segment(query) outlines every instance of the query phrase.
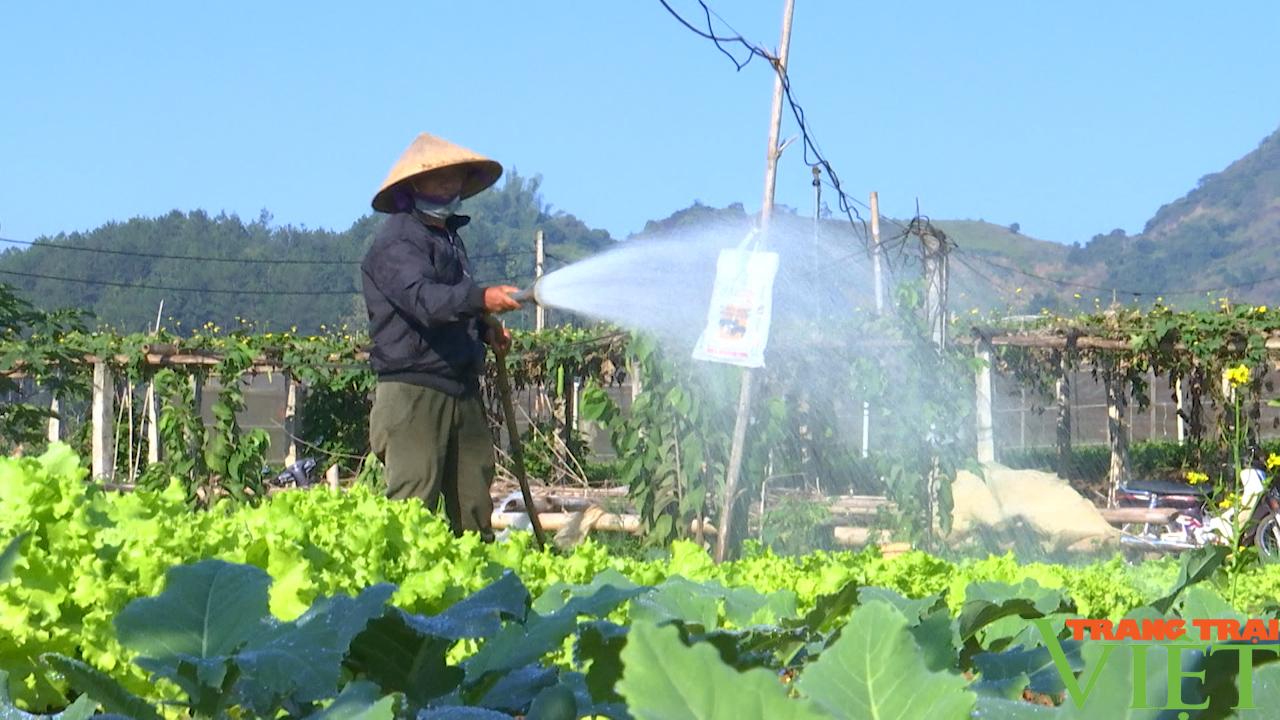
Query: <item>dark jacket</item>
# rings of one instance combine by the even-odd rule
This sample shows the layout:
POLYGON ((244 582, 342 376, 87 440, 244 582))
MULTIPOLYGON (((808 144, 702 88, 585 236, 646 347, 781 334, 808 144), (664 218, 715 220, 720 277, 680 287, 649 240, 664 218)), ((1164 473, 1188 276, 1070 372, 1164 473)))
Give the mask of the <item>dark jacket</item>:
POLYGON ((470 220, 463 215, 450 218, 446 229, 428 225, 411 212, 391 214, 378 231, 362 265, 363 292, 369 316, 372 347, 369 360, 380 380, 400 381, 430 387, 457 397, 476 391, 485 360, 483 324, 483 290, 472 278, 466 251, 456 231, 470 220))

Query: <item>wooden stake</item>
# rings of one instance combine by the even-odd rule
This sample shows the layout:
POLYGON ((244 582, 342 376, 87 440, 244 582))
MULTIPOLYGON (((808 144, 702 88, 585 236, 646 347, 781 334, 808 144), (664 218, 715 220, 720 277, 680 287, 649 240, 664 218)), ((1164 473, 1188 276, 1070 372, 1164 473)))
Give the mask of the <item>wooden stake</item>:
MULTIPOLYGON (((720 563, 728 558, 730 539, 732 535, 732 518, 737 499, 747 426, 749 422, 752 392, 753 372, 748 368, 743 372, 730 454, 722 497, 721 515, 714 559, 720 563)), ((777 166, 780 153, 779 140, 785 90, 783 76, 786 72, 794 7, 794 0, 785 0, 781 39, 776 70, 770 129, 767 151, 764 195, 760 217, 760 236, 767 241, 769 223, 773 212, 777 166)))

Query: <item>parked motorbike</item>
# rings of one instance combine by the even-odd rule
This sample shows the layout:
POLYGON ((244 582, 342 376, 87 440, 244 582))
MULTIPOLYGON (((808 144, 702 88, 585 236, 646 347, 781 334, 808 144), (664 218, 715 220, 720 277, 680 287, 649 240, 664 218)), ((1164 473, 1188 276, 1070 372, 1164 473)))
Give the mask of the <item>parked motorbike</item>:
MULTIPOLYGON (((1170 523, 1164 524, 1128 524, 1122 527, 1122 544, 1135 549, 1164 550, 1188 549, 1222 541, 1220 532, 1215 532, 1214 523, 1207 507, 1210 491, 1207 486, 1167 481, 1136 480, 1122 483, 1116 488, 1115 503, 1117 507, 1158 509, 1171 508, 1178 511, 1170 523)), ((1263 557, 1280 559, 1280 490, 1266 473, 1260 452, 1255 449, 1249 454, 1254 459, 1248 472, 1256 473, 1252 479, 1260 480, 1263 490, 1244 525, 1239 541, 1241 547, 1254 546, 1263 557)))
POLYGON ((316 472, 318 465, 316 460, 312 458, 303 458, 288 466, 279 474, 269 480, 269 484, 280 487, 294 486, 304 488, 312 485, 317 482, 316 472))

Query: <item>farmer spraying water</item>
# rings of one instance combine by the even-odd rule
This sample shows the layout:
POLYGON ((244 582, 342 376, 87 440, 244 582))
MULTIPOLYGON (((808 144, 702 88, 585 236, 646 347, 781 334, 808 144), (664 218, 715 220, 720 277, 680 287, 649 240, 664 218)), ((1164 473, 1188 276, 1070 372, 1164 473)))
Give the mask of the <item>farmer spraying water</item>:
POLYGON ((374 210, 388 214, 362 264, 362 279, 370 326, 370 362, 378 378, 370 423, 371 448, 385 463, 388 496, 394 499, 417 498, 434 511, 442 499, 454 534, 473 530, 492 541, 490 488, 495 472, 494 448, 479 393, 479 382, 485 366, 486 344, 502 359, 510 345, 510 335, 497 324, 486 322, 485 315, 503 313, 520 308, 512 286, 480 287, 473 278, 467 251, 459 232, 471 218, 456 213, 461 202, 494 184, 503 172, 499 163, 436 137, 422 133, 395 164, 371 202, 374 210))

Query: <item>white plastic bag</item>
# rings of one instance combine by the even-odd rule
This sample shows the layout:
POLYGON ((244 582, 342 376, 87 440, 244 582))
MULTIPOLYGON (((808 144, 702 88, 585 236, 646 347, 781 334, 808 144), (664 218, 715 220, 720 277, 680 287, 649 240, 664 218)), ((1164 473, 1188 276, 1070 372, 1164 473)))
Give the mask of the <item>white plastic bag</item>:
POLYGON ((721 250, 717 260, 717 271, 705 327, 694 349, 694 359, 751 367, 762 367, 770 328, 773 283, 780 262, 777 253, 738 248, 721 250))

